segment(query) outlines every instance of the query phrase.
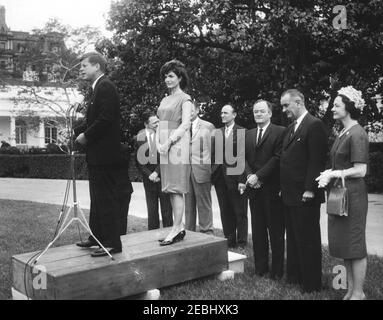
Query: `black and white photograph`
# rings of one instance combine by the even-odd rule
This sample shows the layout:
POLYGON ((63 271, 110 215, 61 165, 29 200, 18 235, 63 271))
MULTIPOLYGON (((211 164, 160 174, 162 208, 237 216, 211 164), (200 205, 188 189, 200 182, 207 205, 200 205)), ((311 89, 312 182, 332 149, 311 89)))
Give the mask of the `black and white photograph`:
POLYGON ((374 0, 0 0, 0 300, 129 300, 136 318, 169 318, 222 316, 241 317, 252 302, 270 300, 383 300, 383 1, 374 0))

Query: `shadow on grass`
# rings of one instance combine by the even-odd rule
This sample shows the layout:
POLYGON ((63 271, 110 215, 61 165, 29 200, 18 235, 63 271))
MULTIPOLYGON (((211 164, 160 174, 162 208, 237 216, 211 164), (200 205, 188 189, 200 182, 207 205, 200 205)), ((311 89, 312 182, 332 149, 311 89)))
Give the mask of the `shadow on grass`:
MULTIPOLYGON (((297 287, 287 284, 284 279, 280 281, 274 281, 266 277, 262 278, 254 274, 254 265, 251 240, 245 251, 233 250, 239 253, 247 255, 244 274, 237 274, 234 280, 221 282, 213 277, 205 278, 161 289, 161 299, 194 300, 311 300, 326 300, 341 299, 346 291, 332 289, 332 282, 335 276, 332 272, 334 266, 342 264, 342 261, 329 257, 327 248, 323 248, 323 289, 320 293, 312 294, 301 294, 297 287)), ((13 255, 40 250, 46 246, 52 239, 61 207, 56 205, 51 205, 20 201, 0 200, 0 300, 11 299, 12 275, 11 259, 13 255)), ((368 256, 368 269, 365 289, 368 299, 383 299, 383 259, 376 256, 368 256)), ((60 246, 77 242, 80 238, 78 231, 75 227, 70 227, 54 246, 60 246)), ((147 220, 130 216, 128 223, 128 233, 147 230, 147 220)), ((217 236, 223 236, 221 230, 215 230, 217 236)), ((82 239, 86 239, 86 234, 81 232, 82 239)), ((88 215, 88 210, 83 210, 86 215, 88 215)))

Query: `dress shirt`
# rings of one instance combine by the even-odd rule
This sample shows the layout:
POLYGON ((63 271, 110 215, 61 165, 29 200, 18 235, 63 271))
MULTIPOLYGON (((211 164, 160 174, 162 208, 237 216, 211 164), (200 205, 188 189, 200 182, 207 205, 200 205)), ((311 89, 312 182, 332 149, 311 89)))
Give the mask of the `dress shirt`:
POLYGON ((225 137, 227 138, 229 137, 231 133, 235 123, 233 123, 233 124, 227 127, 226 125, 225 128, 225 137))
POLYGON ((306 115, 307 115, 308 111, 305 111, 297 120, 296 118, 296 122, 294 132, 296 132, 300 125, 306 115))
POLYGON ((92 90, 94 90, 97 83, 100 78, 104 76, 104 74, 100 75, 93 83, 92 86, 92 90))

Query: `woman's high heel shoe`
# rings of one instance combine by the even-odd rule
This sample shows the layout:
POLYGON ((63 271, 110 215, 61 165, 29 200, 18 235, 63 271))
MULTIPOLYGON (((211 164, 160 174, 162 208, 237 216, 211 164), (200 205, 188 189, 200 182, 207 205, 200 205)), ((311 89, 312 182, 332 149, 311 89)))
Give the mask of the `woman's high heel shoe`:
POLYGON ((170 245, 172 244, 183 240, 186 234, 186 231, 184 230, 182 230, 175 236, 170 240, 167 241, 163 240, 159 240, 160 242, 160 246, 165 246, 170 245))

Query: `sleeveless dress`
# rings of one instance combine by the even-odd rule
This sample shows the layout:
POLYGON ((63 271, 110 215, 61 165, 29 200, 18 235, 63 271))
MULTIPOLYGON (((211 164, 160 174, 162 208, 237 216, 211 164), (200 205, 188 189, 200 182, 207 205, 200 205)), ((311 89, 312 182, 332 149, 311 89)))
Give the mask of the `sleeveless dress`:
MULTIPOLYGON (((328 233, 329 251, 331 256, 344 259, 361 259, 367 256, 366 241, 365 235, 368 204, 368 195, 366 185, 363 178, 350 178, 346 177, 345 182, 348 194, 348 217, 342 216, 328 215, 328 233)), ((368 163, 368 153, 369 145, 368 136, 364 129, 358 124, 356 124, 344 133, 341 137, 337 137, 330 152, 330 158, 333 170, 344 170, 352 167, 354 163, 368 163)), ((335 182, 334 178, 331 183, 335 182)))
MULTIPOLYGON (((189 162, 190 133, 187 129, 183 134, 180 140, 171 146, 167 155, 161 155, 160 158, 161 184, 163 193, 180 193, 184 194, 188 193, 191 167, 189 162)), ((184 102, 192 101, 191 97, 187 94, 182 92, 165 97, 162 101, 157 111, 157 115, 160 121, 159 124, 159 140, 162 145, 182 123, 182 106, 184 102)))

